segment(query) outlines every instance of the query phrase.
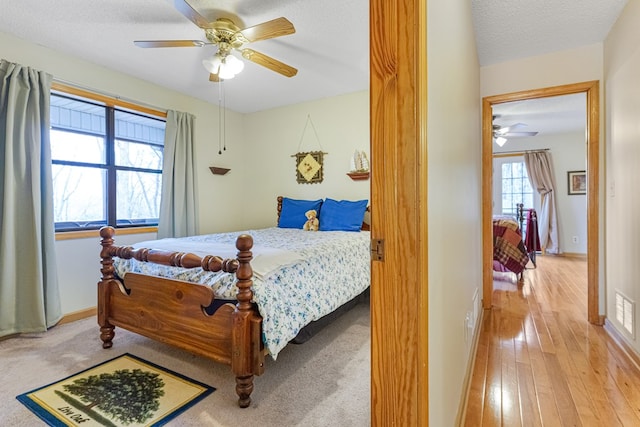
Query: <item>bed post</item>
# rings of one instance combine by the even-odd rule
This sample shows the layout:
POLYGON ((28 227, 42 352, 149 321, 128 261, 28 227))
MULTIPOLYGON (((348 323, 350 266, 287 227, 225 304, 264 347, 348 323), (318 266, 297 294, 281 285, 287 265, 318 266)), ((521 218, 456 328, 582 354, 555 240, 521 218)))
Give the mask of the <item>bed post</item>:
POLYGON ((115 231, 113 227, 108 226, 100 228, 101 243, 102 249, 100 253, 102 266, 100 270, 102 275, 101 279, 98 283, 98 312, 97 317, 101 332, 100 337, 103 342, 103 348, 111 348, 113 344, 114 332, 114 326, 109 323, 108 318, 109 311, 108 302, 109 300, 107 294, 109 285, 114 278, 113 260, 109 248, 113 246, 115 231))
POLYGON ((260 319, 256 314, 252 305, 253 293, 252 288, 252 279, 253 273, 251 265, 253 240, 251 236, 244 234, 237 237, 236 246, 238 253, 237 257, 239 264, 236 273, 237 281, 237 304, 233 316, 232 347, 231 355, 232 359, 231 367, 236 377, 236 392, 239 397, 238 403, 241 408, 247 408, 251 402, 250 396, 254 388, 253 383, 254 375, 261 375, 264 369, 264 362, 261 343, 260 319))
POLYGON ((277 221, 276 225, 279 225, 282 209, 283 199, 284 199, 283 196, 278 196, 277 199, 277 221))

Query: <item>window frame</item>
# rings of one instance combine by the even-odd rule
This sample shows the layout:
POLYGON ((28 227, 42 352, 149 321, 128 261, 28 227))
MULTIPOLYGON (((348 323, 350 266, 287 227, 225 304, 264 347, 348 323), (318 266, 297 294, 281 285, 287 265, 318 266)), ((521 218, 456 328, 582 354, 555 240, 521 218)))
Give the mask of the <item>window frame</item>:
MULTIPOLYGON (((515 217, 517 213, 517 209, 515 205, 508 210, 502 205, 503 187, 503 183, 506 178, 502 175, 502 171, 494 171, 494 179, 499 176, 500 180, 495 180, 497 185, 493 188, 494 194, 494 203, 499 197, 500 201, 500 211, 498 212, 494 209, 492 209, 494 215, 512 215, 515 217), (495 193, 497 190, 498 194, 495 193)), ((493 167, 496 168, 496 160, 498 160, 498 164, 500 168, 505 164, 523 163, 524 176, 518 178, 520 179, 526 178, 530 187, 530 182, 528 177, 528 173, 524 159, 523 154, 512 154, 508 155, 494 155, 493 160, 493 167)), ((510 194, 521 194, 524 204, 524 194, 531 194, 531 198, 532 206, 529 208, 535 208, 536 202, 535 196, 536 192, 532 187, 531 189, 531 193, 525 192, 516 193, 512 192, 510 194)))
MULTIPOLYGON (((151 224, 145 221, 138 224, 117 224, 117 216, 115 200, 117 192, 115 184, 117 171, 126 171, 161 174, 163 170, 125 166, 117 166, 115 163, 114 148, 116 140, 157 146, 157 144, 117 137, 115 133, 115 111, 120 111, 131 114, 135 114, 166 122, 167 113, 118 98, 111 97, 55 82, 51 86, 51 94, 66 97, 84 102, 88 102, 105 108, 106 132, 105 136, 106 152, 105 164, 87 163, 63 160, 52 160, 52 164, 75 166, 85 166, 105 170, 109 181, 107 187, 113 190, 107 190, 104 201, 106 205, 106 224, 118 229, 120 234, 130 234, 121 232, 129 228, 133 233, 153 232, 157 231, 157 224, 151 224)), ((99 230, 104 224, 94 226, 60 229, 56 229, 56 239, 63 240, 67 238, 96 236, 99 230)))

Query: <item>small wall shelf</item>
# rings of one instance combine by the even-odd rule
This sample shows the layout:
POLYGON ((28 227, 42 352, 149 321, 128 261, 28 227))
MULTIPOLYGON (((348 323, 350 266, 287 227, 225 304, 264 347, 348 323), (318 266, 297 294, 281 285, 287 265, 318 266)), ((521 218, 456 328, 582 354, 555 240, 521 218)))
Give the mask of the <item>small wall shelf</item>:
POLYGON ((347 174, 352 180, 356 181, 361 180, 365 180, 369 179, 370 175, 370 172, 348 172, 347 174))
POLYGON ((218 167, 210 167, 209 169, 211 170, 212 174, 217 175, 224 175, 230 171, 230 169, 218 167))

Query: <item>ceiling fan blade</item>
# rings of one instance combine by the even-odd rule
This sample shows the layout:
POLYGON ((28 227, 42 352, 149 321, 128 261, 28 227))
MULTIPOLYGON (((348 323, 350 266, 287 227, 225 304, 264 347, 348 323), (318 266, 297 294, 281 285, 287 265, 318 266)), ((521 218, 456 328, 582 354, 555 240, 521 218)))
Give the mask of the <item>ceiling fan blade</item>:
POLYGON ((209 77, 209 81, 214 82, 220 82, 222 79, 219 78, 218 74, 210 73, 209 77))
POLYGON ((134 41, 135 45, 142 48, 152 48, 175 47, 201 47, 208 43, 198 40, 147 40, 145 41, 134 41))
POLYGON ((501 127, 500 130, 503 133, 511 132, 512 131, 523 128, 528 127, 528 125, 524 123, 515 123, 515 124, 504 127, 501 127))
POLYGON ((538 134, 538 132, 533 131, 530 131, 526 132, 508 132, 500 134, 500 136, 507 137, 529 136, 534 136, 538 134))
POLYGON ((287 77, 292 77, 296 75, 298 71, 297 69, 292 67, 266 55, 248 48, 246 48, 241 50, 242 54, 244 58, 253 62, 259 65, 263 66, 281 74, 287 77))
POLYGON ((494 124, 493 127, 493 131, 495 135, 499 136, 503 136, 514 132, 521 128, 524 128, 529 126, 523 123, 515 123, 515 124, 508 126, 504 126, 494 124))
POLYGON ((212 28, 211 23, 205 18, 193 9, 189 3, 185 0, 174 0, 174 5, 175 9, 179 11, 183 15, 199 27, 205 29, 212 28))
POLYGON ((269 21, 244 29, 239 32, 246 40, 245 42, 253 42, 278 37, 295 33, 295 29, 292 23, 283 17, 282 17, 269 21))

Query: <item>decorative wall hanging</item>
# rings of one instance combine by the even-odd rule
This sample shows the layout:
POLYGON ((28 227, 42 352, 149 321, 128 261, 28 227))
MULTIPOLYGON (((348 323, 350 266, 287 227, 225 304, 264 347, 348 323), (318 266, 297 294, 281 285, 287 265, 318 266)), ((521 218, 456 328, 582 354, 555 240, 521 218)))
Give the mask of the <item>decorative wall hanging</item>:
POLYGON ((323 155, 328 154, 322 151, 322 147, 315 128, 311 119, 310 115, 308 115, 302 134, 297 153, 291 156, 296 158, 296 179, 298 183, 304 184, 321 183, 323 180, 323 155), (307 126, 310 123, 313 129, 320 151, 301 152, 300 148, 302 144, 307 126))
POLYGON ((323 152, 319 151, 314 152, 300 152, 296 154, 296 167, 297 183, 319 183, 323 181, 323 152))

